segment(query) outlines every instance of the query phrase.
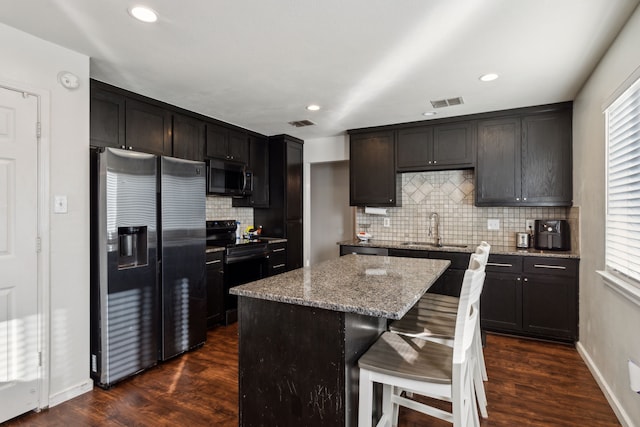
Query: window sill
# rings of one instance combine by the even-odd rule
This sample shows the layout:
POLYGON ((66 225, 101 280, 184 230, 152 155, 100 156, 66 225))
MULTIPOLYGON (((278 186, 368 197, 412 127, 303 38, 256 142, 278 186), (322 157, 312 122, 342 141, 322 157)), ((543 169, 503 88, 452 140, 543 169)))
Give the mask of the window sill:
POLYGON ((605 284, 618 293, 634 303, 640 307, 640 288, 626 281, 625 280, 606 271, 595 271, 603 277, 605 284))

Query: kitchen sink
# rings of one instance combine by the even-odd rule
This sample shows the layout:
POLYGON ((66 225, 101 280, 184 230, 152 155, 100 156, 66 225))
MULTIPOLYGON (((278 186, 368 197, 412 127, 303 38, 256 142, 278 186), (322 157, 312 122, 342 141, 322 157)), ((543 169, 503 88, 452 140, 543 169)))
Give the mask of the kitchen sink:
POLYGON ((443 243, 439 245, 431 242, 424 242, 411 241, 407 242, 404 242, 399 245, 406 246, 427 246, 431 247, 450 248, 467 248, 468 246, 469 245, 443 243))

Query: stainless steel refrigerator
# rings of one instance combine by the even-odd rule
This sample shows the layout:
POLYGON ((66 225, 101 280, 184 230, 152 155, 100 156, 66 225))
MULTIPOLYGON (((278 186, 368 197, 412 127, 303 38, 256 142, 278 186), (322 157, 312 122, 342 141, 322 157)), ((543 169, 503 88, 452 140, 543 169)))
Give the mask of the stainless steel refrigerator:
POLYGON ((205 164, 111 148, 91 150, 91 375, 98 386, 105 387, 156 364, 158 360, 164 360, 203 343, 206 337, 205 238, 205 164))
POLYGON ((159 161, 159 173, 158 177, 159 199, 161 287, 161 310, 159 359, 165 360, 204 343, 206 336, 206 263, 205 255, 206 247, 206 179, 204 163, 162 156, 159 161))

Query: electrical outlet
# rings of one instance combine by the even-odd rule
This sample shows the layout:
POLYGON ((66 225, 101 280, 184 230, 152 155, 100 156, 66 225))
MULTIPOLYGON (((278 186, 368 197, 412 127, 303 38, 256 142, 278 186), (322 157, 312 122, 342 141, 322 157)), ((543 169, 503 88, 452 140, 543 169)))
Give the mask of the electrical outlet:
POLYGON ((390 218, 384 218, 383 221, 383 226, 386 227, 390 227, 390 218))
POLYGON ((498 219, 488 219, 487 224, 487 229, 490 230, 499 230, 500 228, 500 220, 498 219))
POLYGON ((534 230, 535 220, 531 219, 526 219, 525 224, 525 231, 532 231, 534 230))

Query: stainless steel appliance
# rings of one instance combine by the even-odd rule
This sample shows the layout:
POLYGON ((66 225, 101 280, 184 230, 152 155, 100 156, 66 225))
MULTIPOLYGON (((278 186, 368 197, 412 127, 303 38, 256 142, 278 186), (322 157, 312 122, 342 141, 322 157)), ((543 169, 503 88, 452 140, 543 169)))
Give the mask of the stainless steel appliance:
POLYGON ((238 162, 220 160, 216 159, 209 159, 207 162, 207 193, 212 194, 242 197, 251 195, 253 187, 253 175, 251 171, 247 169, 246 165, 238 162))
POLYGON ((203 343, 206 337, 205 240, 205 165, 201 162, 194 162, 110 148, 91 150, 91 375, 98 386, 106 387, 170 357, 203 343))
POLYGON ((157 259, 156 156, 108 148, 101 152, 91 151, 91 258, 90 323, 91 376, 99 386, 106 387, 157 363, 158 321, 157 300, 157 259))
POLYGON ((269 253, 268 242, 259 238, 251 239, 236 238, 236 230, 237 226, 235 220, 214 220, 206 222, 207 234, 207 246, 225 247, 224 256, 224 301, 225 325, 237 321, 237 296, 229 294, 229 288, 266 277, 268 270, 268 261, 269 253))
POLYGON ((516 235, 516 247, 519 249, 525 249, 530 247, 530 234, 525 232, 517 232, 516 235))
POLYGON ((159 360, 165 360, 204 343, 206 339, 206 294, 205 239, 206 235, 205 222, 206 217, 205 170, 205 163, 162 156, 159 160, 158 180, 159 198, 159 253, 161 286, 160 301, 160 331, 159 360))
POLYGON ((543 250, 570 250, 570 231, 568 223, 566 220, 535 220, 535 248, 543 250))

